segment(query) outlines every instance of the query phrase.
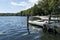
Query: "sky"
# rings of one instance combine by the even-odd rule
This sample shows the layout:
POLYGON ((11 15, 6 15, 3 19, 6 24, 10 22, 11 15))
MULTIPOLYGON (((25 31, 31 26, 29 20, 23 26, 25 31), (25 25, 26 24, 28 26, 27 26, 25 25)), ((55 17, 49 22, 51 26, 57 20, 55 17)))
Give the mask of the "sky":
POLYGON ((35 6, 33 5, 39 1, 37 0, 0 0, 0 13, 16 13, 20 11, 25 10, 33 6, 35 6))

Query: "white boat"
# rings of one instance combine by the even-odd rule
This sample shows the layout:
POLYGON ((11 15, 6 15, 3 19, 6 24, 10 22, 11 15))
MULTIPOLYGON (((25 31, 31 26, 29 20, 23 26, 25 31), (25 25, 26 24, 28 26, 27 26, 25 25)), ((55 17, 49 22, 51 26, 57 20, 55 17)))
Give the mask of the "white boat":
POLYGON ((43 27, 44 25, 47 21, 40 20, 30 21, 29 19, 29 23, 34 25, 41 26, 43 27))
MULTIPOLYGON (((48 23, 48 18, 46 17, 46 19, 42 18, 42 17, 45 17, 45 16, 34 16, 30 18, 30 20, 28 21, 30 24, 37 25, 37 26, 42 26, 43 28, 44 24, 48 23), (40 17, 41 17, 41 18, 40 17)), ((51 22, 53 22, 52 20, 51 22)))

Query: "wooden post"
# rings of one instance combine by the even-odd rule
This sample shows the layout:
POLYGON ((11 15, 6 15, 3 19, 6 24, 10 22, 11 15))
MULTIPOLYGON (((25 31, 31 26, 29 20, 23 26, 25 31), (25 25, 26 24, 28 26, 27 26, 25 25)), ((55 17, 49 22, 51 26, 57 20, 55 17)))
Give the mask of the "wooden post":
POLYGON ((30 33, 29 28, 29 24, 28 22, 29 20, 29 16, 27 16, 27 29, 29 35, 30 33))
POLYGON ((49 19, 48 23, 50 23, 51 19, 51 14, 49 15, 49 19))

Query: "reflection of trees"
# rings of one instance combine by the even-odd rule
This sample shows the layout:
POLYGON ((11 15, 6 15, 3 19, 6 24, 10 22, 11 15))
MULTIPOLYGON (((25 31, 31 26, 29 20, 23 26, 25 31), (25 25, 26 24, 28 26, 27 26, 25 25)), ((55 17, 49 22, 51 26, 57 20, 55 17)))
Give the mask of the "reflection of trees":
POLYGON ((56 34, 56 36, 54 33, 50 34, 48 33, 44 33, 44 34, 41 38, 41 40, 59 40, 60 38, 60 34, 56 34))

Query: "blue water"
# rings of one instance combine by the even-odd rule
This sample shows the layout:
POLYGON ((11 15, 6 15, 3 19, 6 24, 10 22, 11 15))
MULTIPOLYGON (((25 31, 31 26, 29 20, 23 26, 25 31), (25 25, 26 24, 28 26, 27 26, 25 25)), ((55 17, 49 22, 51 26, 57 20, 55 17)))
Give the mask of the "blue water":
POLYGON ((26 17, 18 16, 0 16, 0 40, 42 40, 40 39, 42 35, 42 34, 39 28, 39 30, 37 30, 33 29, 30 25, 29 28, 29 30, 27 30, 27 18, 26 17), (30 32, 30 33, 29 34, 29 32, 30 32))

